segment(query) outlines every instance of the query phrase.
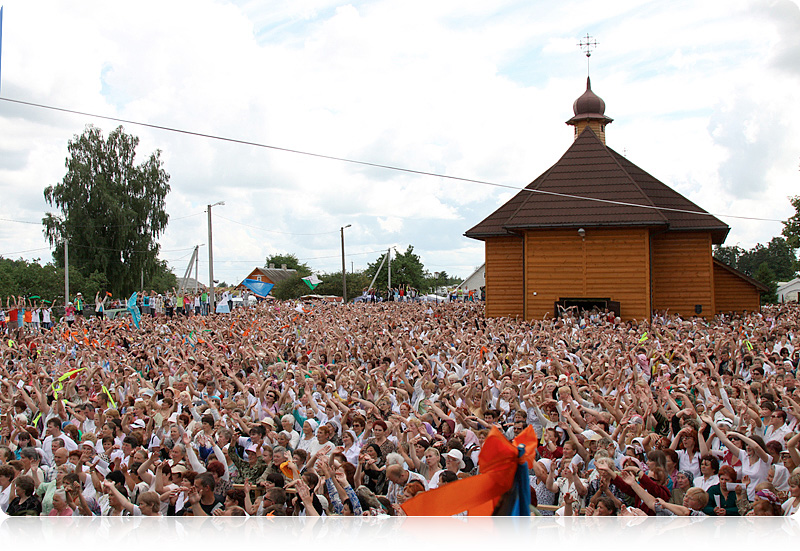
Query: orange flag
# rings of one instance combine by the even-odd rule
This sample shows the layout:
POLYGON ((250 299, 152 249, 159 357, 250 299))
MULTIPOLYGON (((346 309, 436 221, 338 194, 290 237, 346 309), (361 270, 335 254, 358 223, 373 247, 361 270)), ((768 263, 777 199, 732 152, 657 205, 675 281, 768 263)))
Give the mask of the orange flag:
POLYGON ((401 505, 407 516, 451 516, 467 510, 469 516, 488 516, 492 514, 503 495, 513 486, 517 465, 526 460, 530 469, 535 458, 538 441, 533 427, 529 426, 511 442, 494 426, 483 444, 478 460, 480 474, 453 482, 429 491, 423 492, 401 505), (520 458, 517 446, 524 446, 525 450, 520 458))

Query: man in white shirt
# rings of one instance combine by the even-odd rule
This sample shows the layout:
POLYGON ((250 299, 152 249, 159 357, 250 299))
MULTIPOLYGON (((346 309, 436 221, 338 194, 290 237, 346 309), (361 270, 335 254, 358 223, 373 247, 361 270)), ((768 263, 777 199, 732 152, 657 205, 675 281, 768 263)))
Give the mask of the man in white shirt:
POLYGON ((46 427, 47 436, 42 445, 45 456, 45 461, 49 464, 53 464, 53 457, 52 442, 54 438, 60 438, 64 442, 64 446, 69 451, 77 450, 78 446, 68 435, 62 432, 61 427, 62 422, 60 418, 56 417, 53 417, 47 420, 46 427))
POLYGON ((764 437, 765 443, 772 441, 776 441, 780 443, 782 447, 785 447, 785 436, 791 432, 789 426, 786 422, 787 416, 786 412, 779 409, 777 409, 771 412, 769 419, 764 419, 769 423, 764 426, 764 437))
POLYGON ((386 467, 386 477, 389 481, 387 493, 387 497, 392 504, 398 504, 397 497, 402 494, 406 484, 412 480, 417 480, 421 482, 426 491, 429 487, 424 477, 418 473, 406 470, 402 465, 394 464, 386 467))

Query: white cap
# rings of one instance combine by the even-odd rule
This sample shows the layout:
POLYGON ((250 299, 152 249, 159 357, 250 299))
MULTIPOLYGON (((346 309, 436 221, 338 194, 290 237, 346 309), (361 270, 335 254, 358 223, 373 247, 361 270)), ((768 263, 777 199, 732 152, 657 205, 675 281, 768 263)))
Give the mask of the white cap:
POLYGON ((463 453, 456 449, 451 449, 448 453, 444 454, 445 457, 449 457, 452 459, 459 461, 459 469, 464 469, 466 465, 463 460, 463 453))

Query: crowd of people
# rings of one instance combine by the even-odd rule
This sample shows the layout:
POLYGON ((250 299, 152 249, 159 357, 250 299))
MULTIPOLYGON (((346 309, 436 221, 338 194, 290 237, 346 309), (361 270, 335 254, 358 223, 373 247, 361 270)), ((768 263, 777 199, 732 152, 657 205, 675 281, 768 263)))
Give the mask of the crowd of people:
POLYGON ((432 304, 407 301, 352 304, 265 301, 224 314, 194 315, 194 303, 180 315, 145 309, 138 328, 126 317, 66 315, 51 327, 6 327, 0 348, 0 509, 11 515, 84 516, 108 515, 263 516, 405 515, 403 504, 418 495, 480 473, 481 446, 494 426, 510 440, 531 425, 540 440, 530 474, 532 512, 539 515, 592 516, 636 515, 785 516, 800 510, 800 393, 798 375, 800 309, 797 305, 765 306, 762 311, 705 320, 662 313, 643 321, 624 321, 607 312, 562 310, 557 318, 531 321, 484 317, 482 302, 432 304))

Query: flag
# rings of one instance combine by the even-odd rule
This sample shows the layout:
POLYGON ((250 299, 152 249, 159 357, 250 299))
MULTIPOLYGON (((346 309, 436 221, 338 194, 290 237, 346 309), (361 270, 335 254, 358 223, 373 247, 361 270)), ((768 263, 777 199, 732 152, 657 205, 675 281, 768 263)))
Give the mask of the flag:
POLYGON ((312 275, 301 279, 309 286, 309 288, 312 290, 322 282, 316 275, 312 274, 312 275))
MULTIPOLYGON (((493 516, 531 516, 530 506, 531 498, 529 472, 527 462, 523 462, 518 464, 513 485, 511 489, 505 494, 498 505, 493 512, 493 516)), ((526 446, 518 446, 519 458, 524 455, 526 446)))
POLYGON ((139 328, 140 324, 141 317, 141 313, 137 305, 137 292, 133 292, 127 303, 127 309, 130 313, 133 321, 137 329, 139 328))
POLYGON ((471 516, 487 516, 495 514, 522 515, 530 515, 530 492, 527 470, 535 458, 538 441, 535 431, 530 425, 511 443, 496 427, 492 428, 483 445, 478 460, 480 474, 462 479, 419 494, 402 505, 404 512, 409 516, 450 516, 466 511, 471 516), (504 511, 503 504, 508 504, 504 511))
POLYGON ((253 292, 257 296, 262 298, 267 296, 271 291, 275 284, 262 282, 254 279, 246 279, 243 281, 243 285, 253 292))

